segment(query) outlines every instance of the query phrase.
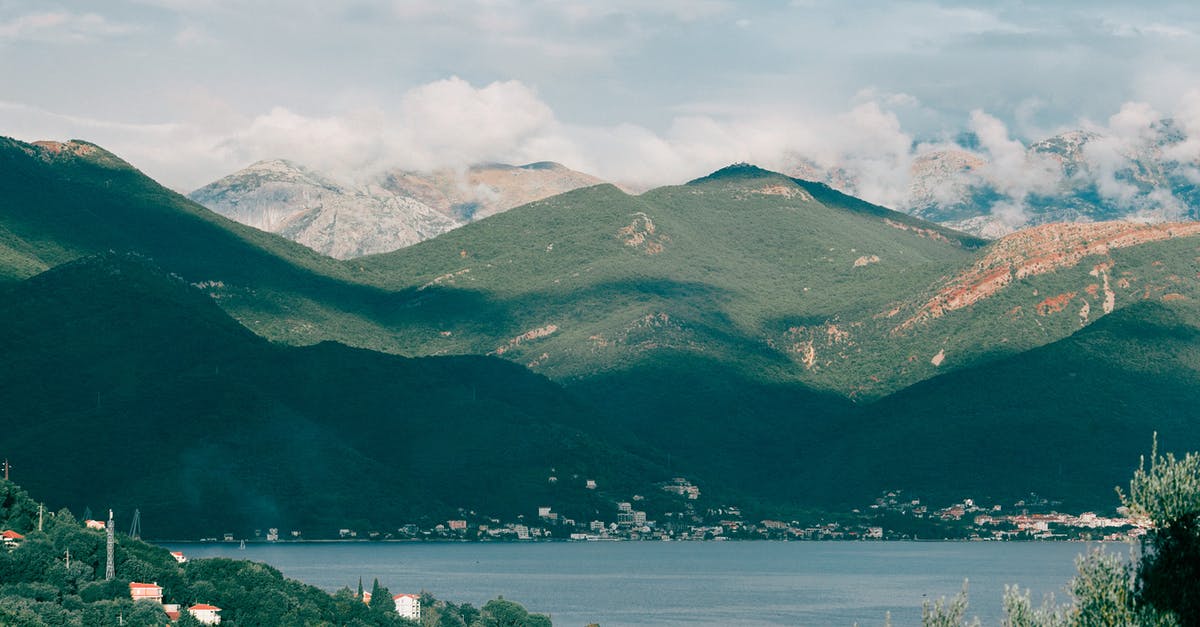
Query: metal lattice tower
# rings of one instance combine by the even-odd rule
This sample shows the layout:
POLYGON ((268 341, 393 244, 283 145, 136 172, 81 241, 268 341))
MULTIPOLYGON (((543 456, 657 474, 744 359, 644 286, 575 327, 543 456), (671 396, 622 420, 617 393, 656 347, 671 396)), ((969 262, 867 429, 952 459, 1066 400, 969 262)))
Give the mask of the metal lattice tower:
POLYGON ((109 581, 115 579, 115 530, 112 511, 110 508, 109 517, 106 525, 107 535, 107 558, 105 579, 109 581))
POLYGON ((141 530, 140 515, 140 510, 135 508, 135 511, 128 536, 135 540, 140 539, 141 530))

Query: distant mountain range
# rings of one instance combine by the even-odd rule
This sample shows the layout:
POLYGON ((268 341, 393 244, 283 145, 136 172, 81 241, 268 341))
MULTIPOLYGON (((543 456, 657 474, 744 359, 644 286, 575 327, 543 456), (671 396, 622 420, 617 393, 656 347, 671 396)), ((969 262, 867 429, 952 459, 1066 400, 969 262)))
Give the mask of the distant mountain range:
MULTIPOLYGON (((374 495, 409 476, 424 488, 402 491, 411 509, 495 508, 521 512, 550 497, 584 513, 678 473, 698 482, 713 502, 748 503, 763 512, 858 507, 882 488, 914 490, 927 499, 1018 498, 1033 490, 1075 507, 1111 507, 1111 492, 1156 429, 1169 449, 1200 449, 1200 425, 1191 419, 1200 401, 1200 222, 1047 224, 989 242, 807 182, 742 164, 685 184, 630 196, 610 184, 586 187, 511 209, 397 251, 341 261, 220 216, 160 186, 112 154, 85 142, 29 144, 0 139, 0 298, 0 346, 9 361, 0 373, 0 401, 26 417, 7 429, 5 454, 29 469, 67 438, 74 455, 25 485, 65 499, 120 498, 162 518, 185 504, 161 496, 187 493, 188 480, 172 468, 176 448, 204 440, 205 460, 237 459, 231 475, 290 515, 321 507, 321 519, 393 520, 407 511, 379 506, 374 495), (550 468, 607 469, 608 495, 554 496, 541 484, 550 468), (319 504, 292 479, 330 455, 337 458, 320 485, 354 485, 365 472, 381 478, 359 498, 341 494, 319 504), (82 488, 70 469, 101 451, 130 453, 98 488, 82 488), (136 462, 163 454, 154 484, 136 462), (394 356, 476 355, 414 362, 394 356), (423 436, 404 452, 406 428, 423 436)), ((231 500, 228 515, 256 521, 261 511, 231 500)))
POLYGON ((425 173, 397 170, 386 172, 362 184, 347 184, 287 160, 261 161, 192 192, 189 197, 217 213, 247 225, 288 238, 339 260, 391 251, 428 239, 469 222, 525 203, 601 182, 595 178, 546 161, 517 167, 500 164, 481 165, 461 170, 439 170, 425 173))
MULTIPOLYGON (((970 136, 963 141, 965 146, 932 150, 919 154, 911 165, 909 194, 898 210, 982 237, 998 238, 1025 227, 1055 222, 1088 222, 1124 219, 1163 221, 1200 219, 1200 163, 1185 143, 1186 136, 1173 120, 1164 120, 1153 125, 1143 137, 1115 138, 1088 131, 1071 131, 1031 144, 1021 156, 1006 155, 1000 164, 970 136)), ((846 193, 855 194, 862 184, 846 166, 822 167, 810 160, 796 157, 785 171, 797 177, 825 182, 846 193)))
MULTIPOLYGON (((1186 150, 1185 135, 1171 119, 1155 124, 1144 137, 1116 139, 1088 131, 1071 131, 1031 144, 1022 155, 1004 155, 1000 163, 971 136, 961 146, 923 151, 911 162, 909 195, 896 209, 957 230, 990 239, 1000 238, 1021 228, 1054 222, 1089 222, 1126 219, 1157 222, 1200 219, 1200 163, 1186 150)), ((422 172, 391 170, 352 185, 284 159, 259 162, 188 194, 190 198, 230 219, 291 239, 329 256, 344 259, 397 250, 490 215, 565 192, 602 183, 601 179, 548 162, 516 166, 496 164, 422 172)), ((796 154, 783 171, 799 179, 821 182, 845 193, 855 195, 862 185, 850 168, 836 165, 825 167, 796 154)))

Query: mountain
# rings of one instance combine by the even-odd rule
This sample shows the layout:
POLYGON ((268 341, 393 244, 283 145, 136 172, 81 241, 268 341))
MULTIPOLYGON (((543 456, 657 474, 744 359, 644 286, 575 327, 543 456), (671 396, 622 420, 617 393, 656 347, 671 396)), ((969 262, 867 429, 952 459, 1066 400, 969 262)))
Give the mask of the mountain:
POLYGON ((381 187, 399 196, 415 198, 449 216, 464 221, 477 220, 525 204, 577 189, 604 183, 596 177, 573 170, 555 162, 538 162, 519 166, 503 164, 481 164, 462 169, 440 169, 427 172, 396 170, 387 172, 378 180, 381 187))
MULTIPOLYGON (((843 478, 820 473, 873 450, 863 443, 877 436, 860 425, 879 423, 871 408, 920 383, 1010 359, 1070 336, 1139 303, 1167 305, 1189 325, 1200 319, 1196 310, 1200 223, 1108 223, 1039 225, 991 243, 845 195, 827 186, 739 164, 688 183, 631 196, 608 184, 579 189, 494 215, 399 251, 344 261, 329 259, 282 238, 232 222, 158 186, 119 160, 79 142, 58 150, 13 142, 1 150, 0 234, 13 280, 85 255, 133 251, 194 287, 253 333, 314 352, 331 342, 407 356, 489 354, 545 376, 580 407, 554 423, 588 434, 589 440, 698 480, 715 499, 772 505, 840 503, 873 487, 848 470, 843 478)), ((1008 490, 1019 490, 1046 478, 1032 466, 1015 468, 1001 479, 1008 490)), ((971 465, 957 459, 947 488, 970 485, 971 465)), ((1071 414, 1042 416, 1047 426, 1068 434, 1075 424, 1071 414)), ((329 368, 318 358, 300 380, 313 389, 329 368)), ((945 390, 947 405, 968 403, 977 390, 963 387, 945 390)), ((1012 451, 1020 432, 992 432, 997 451, 1012 451)), ((335 381, 367 399, 388 379, 357 389, 351 376, 335 381)), ((893 431, 877 443, 907 451, 904 433, 893 431)), ((1078 484, 1051 479, 1044 492, 1076 490, 1078 484)), ((259 365, 241 378, 254 381, 277 367, 259 365)), ((1008 459, 978 451, 986 463, 1005 465, 1008 459)), ((927 419, 914 409, 898 425, 927 419)), ((1088 411, 1106 411, 1088 398, 1079 403, 1088 411)), ((970 421, 997 419, 997 411, 970 421)))
MULTIPOLYGON (((1175 120, 1159 120, 1136 137, 1119 138, 1081 130, 1069 131, 1029 144, 1022 156, 1005 155, 999 163, 969 138, 960 146, 922 151, 911 161, 909 192, 899 208, 913 215, 983 237, 998 238, 1022 228, 1055 222, 1090 222, 1129 219, 1144 221, 1200 220, 1200 189, 1194 173, 1199 165, 1188 146, 1186 133, 1175 120)), ((823 181, 848 193, 854 194, 862 184, 845 166, 822 167, 812 161, 793 155, 784 171, 799 177, 823 181)))
POLYGON ((1125 485, 1138 457, 1149 451, 1155 432, 1163 449, 1182 453, 1200 447, 1200 428, 1195 419, 1200 397, 1200 331, 1194 302, 1144 302, 1130 305, 1061 340, 1027 352, 935 377, 867 406, 829 453, 830 459, 845 460, 812 477, 813 485, 832 486, 856 495, 903 488, 908 494, 946 503, 972 498, 1011 503, 1035 493, 1079 509, 1111 507, 1114 486, 1125 485), (947 481, 948 471, 959 475, 947 481))
POLYGON ((189 197, 210 209, 233 220, 264 231, 276 233, 329 256, 342 259, 395 250, 458 227, 461 223, 410 197, 390 193, 377 186, 366 186, 360 189, 337 183, 325 176, 283 159, 259 162, 192 192, 189 197))
POLYGON ((137 507, 153 537, 181 538, 271 527, 305 530, 306 536, 327 537, 348 525, 387 531, 406 522, 461 517, 459 507, 509 519, 552 501, 563 514, 592 515, 612 490, 624 497, 665 478, 665 472, 623 450, 625 438, 606 442, 586 430, 598 417, 556 385, 513 364, 487 357, 401 358, 328 343, 303 348, 272 345, 233 321, 203 291, 135 256, 111 253, 73 261, 3 289, 0 299, 0 403, 6 408, 5 455, 20 469, 23 484, 49 495, 54 506, 115 508, 127 516, 137 507), (594 478, 602 488, 592 492, 571 476, 594 478), (546 477, 557 472, 565 481, 549 484, 546 477))
POLYGON ((224 216, 257 229, 277 234, 339 260, 392 251, 430 238, 473 220, 577 188, 599 184, 600 180, 547 161, 521 166, 498 164, 481 165, 461 170, 444 169, 429 172, 389 171, 357 186, 336 182, 332 178, 285 160, 261 161, 188 194, 191 199, 224 216))

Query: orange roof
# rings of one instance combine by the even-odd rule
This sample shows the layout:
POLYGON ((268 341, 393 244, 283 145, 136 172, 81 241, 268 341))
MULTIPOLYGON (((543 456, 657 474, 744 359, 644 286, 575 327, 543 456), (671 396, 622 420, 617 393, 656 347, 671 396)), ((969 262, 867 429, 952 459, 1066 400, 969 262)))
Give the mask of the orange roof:
POLYGON ((24 536, 14 531, 10 530, 5 530, 2 532, 0 532, 0 538, 7 539, 15 539, 17 540, 24 539, 24 536))
POLYGON ((180 611, 166 611, 167 617, 173 621, 178 619, 180 615, 180 611))
POLYGON ((155 583, 146 583, 132 582, 128 585, 131 589, 136 588, 162 588, 155 583))
POLYGON ((189 610, 210 610, 221 611, 221 608, 214 606, 206 604, 197 604, 190 607, 189 610))
POLYGON ((419 599, 418 595, 406 593, 394 595, 393 599, 408 598, 419 599))

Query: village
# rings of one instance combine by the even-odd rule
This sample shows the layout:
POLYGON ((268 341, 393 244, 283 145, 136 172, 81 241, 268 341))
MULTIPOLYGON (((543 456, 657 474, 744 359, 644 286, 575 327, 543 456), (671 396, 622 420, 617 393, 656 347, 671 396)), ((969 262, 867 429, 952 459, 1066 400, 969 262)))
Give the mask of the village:
MULTIPOLYGON (((1109 517, 1090 512, 1072 514, 1055 511, 1062 504, 1033 495, 1006 505, 978 502, 970 497, 942 507, 927 506, 920 498, 904 497, 902 489, 885 491, 871 504, 841 515, 823 516, 816 520, 747 520, 739 506, 723 505, 700 506, 701 489, 685 478, 678 477, 658 485, 663 494, 671 497, 676 505, 668 511, 658 502, 659 516, 647 514, 647 497, 635 494, 611 503, 611 514, 581 521, 559 514, 551 504, 509 521, 461 510, 462 517, 423 526, 408 523, 388 532, 340 528, 329 539, 352 541, 714 541, 743 540, 940 540, 1019 541, 1037 540, 1124 541, 1146 534, 1146 524, 1126 517, 1109 517)), ((307 538, 297 529, 281 536, 277 528, 256 532, 254 541, 302 541, 307 538)), ((236 542, 235 534, 223 534, 223 541, 236 542)), ((587 489, 595 489, 594 481, 587 481, 587 489)))

